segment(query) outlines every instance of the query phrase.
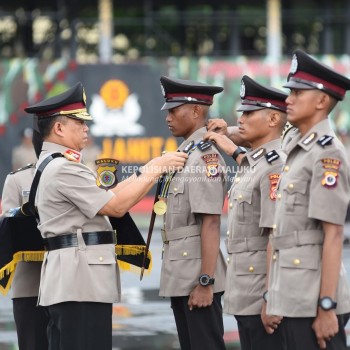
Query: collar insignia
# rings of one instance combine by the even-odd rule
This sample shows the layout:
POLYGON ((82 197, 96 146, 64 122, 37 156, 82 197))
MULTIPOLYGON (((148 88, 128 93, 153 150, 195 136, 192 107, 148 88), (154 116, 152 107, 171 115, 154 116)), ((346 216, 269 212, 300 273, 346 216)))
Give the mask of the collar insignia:
POLYGON ((71 149, 67 149, 63 154, 64 157, 70 161, 78 162, 79 164, 81 156, 81 154, 80 153, 76 151, 71 149))
POLYGON ((253 160, 256 160, 263 156, 266 152, 265 148, 261 148, 259 149, 254 153, 253 153, 251 157, 252 157, 253 160))
POLYGON ((305 145, 307 145, 311 143, 317 136, 317 133, 314 132, 312 133, 305 138, 302 143, 305 145))

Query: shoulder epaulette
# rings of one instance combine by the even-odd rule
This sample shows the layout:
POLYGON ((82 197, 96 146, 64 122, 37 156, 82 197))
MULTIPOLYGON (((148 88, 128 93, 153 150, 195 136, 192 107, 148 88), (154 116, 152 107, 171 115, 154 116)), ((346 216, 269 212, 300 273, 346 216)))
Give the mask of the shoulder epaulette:
POLYGON ((322 137, 318 139, 317 143, 322 147, 328 146, 332 144, 332 141, 334 137, 329 135, 323 135, 322 137))
POLYGON ((23 167, 9 173, 10 174, 14 174, 21 171, 31 168, 35 167, 35 164, 37 163, 32 163, 30 164, 29 164, 23 167))
POLYGON ((203 152, 212 147, 212 142, 210 141, 200 141, 200 142, 197 147, 198 147, 199 150, 203 152))

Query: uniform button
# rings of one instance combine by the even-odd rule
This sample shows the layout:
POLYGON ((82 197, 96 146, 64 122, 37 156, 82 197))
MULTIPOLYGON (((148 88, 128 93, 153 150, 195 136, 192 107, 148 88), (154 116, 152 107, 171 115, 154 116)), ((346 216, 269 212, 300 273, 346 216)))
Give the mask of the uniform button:
POLYGON ((254 272, 254 267, 252 266, 249 267, 249 272, 252 272, 250 273, 254 272))
POLYGON ((301 262, 300 259, 294 259, 293 263, 295 263, 293 264, 297 266, 300 265, 301 262))
POLYGON ((277 198, 280 199, 281 199, 282 195, 281 193, 278 193, 277 198))
POLYGON ((178 190, 175 186, 174 191, 176 192, 178 190))
POLYGON ((272 226, 273 229, 276 229, 277 227, 276 223, 275 225, 274 223, 272 226))
POLYGON ((287 186, 291 189, 295 188, 294 187, 294 184, 292 183, 291 183, 287 186))
POLYGON ((241 179, 239 178, 241 177, 237 177, 235 180, 235 183, 239 183, 241 179))
POLYGON ((99 259, 99 261, 103 262, 102 261, 104 260, 102 256, 100 256, 99 259))
POLYGON ((183 254, 183 257, 187 257, 188 255, 188 253, 187 252, 183 252, 182 256, 183 254))
POLYGON ((275 254, 273 254, 272 259, 274 261, 278 260, 277 259, 277 255, 275 254))
POLYGON ((233 204, 231 203, 229 203, 229 208, 232 208, 233 206, 233 204))
POLYGON ((228 229, 227 234, 228 237, 230 235, 230 231, 228 229))
POLYGON ((242 199, 243 197, 243 195, 241 193, 238 197, 238 199, 242 199))
POLYGON ((230 261, 230 257, 226 257, 228 258, 226 259, 228 264, 230 261))
POLYGON ((284 171, 287 172, 288 172, 290 168, 289 167, 287 164, 284 168, 284 171))

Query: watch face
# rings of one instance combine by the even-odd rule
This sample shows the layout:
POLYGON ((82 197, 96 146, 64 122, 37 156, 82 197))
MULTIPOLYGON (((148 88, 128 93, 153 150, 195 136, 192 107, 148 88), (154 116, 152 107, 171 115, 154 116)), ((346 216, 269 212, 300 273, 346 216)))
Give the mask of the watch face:
POLYGON ((327 309, 333 308, 332 307, 332 300, 328 298, 323 298, 321 302, 322 308, 327 309))
POLYGON ((209 282, 209 277, 204 275, 202 277, 201 275, 200 282, 202 285, 207 285, 209 282))

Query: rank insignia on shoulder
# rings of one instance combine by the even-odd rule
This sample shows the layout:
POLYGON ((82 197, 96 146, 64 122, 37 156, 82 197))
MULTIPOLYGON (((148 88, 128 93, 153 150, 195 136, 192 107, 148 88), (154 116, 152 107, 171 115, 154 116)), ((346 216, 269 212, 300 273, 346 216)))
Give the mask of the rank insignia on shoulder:
POLYGON ((254 153, 253 153, 251 157, 254 159, 252 160, 256 160, 258 159, 264 155, 265 155, 266 151, 265 148, 261 148, 259 149, 254 153))
POLYGON ((270 194, 269 196, 271 200, 275 201, 277 198, 277 187, 280 176, 280 174, 271 174, 269 175, 270 185, 270 194))
POLYGON ((35 163, 30 163, 32 164, 29 164, 25 166, 14 171, 10 172, 10 174, 14 174, 21 171, 31 168, 33 168, 35 165, 35 163))
POLYGON ((194 143, 193 139, 189 144, 186 144, 188 145, 184 148, 183 152, 185 153, 188 153, 192 150, 194 143))
POLYGON ((202 158, 206 164, 206 173, 207 177, 215 177, 219 175, 219 163, 218 154, 216 153, 212 154, 207 154, 203 156, 202 157, 202 158))
POLYGON ((279 158, 281 156, 274 150, 271 151, 266 154, 265 153, 265 157, 268 163, 270 164, 275 160, 279 158))
POLYGON ((304 145, 308 145, 309 144, 317 137, 317 133, 315 132, 312 133, 305 138, 302 142, 304 145))
POLYGON ((114 159, 99 159, 94 162, 97 166, 96 170, 97 174, 96 182, 97 186, 103 189, 107 190, 112 188, 116 186, 118 182, 117 175, 116 177, 117 170, 117 166, 119 163, 119 161, 114 159))
POLYGON ((208 149, 211 148, 212 144, 210 141, 200 141, 197 147, 203 152, 208 149))
POLYGON ((63 156, 67 159, 71 161, 78 162, 80 162, 81 155, 80 153, 76 151, 71 149, 67 149, 63 154, 63 156))
POLYGON ((318 139, 317 143, 324 148, 324 147, 332 144, 332 141, 334 137, 332 136, 327 135, 323 135, 322 137, 318 139))

